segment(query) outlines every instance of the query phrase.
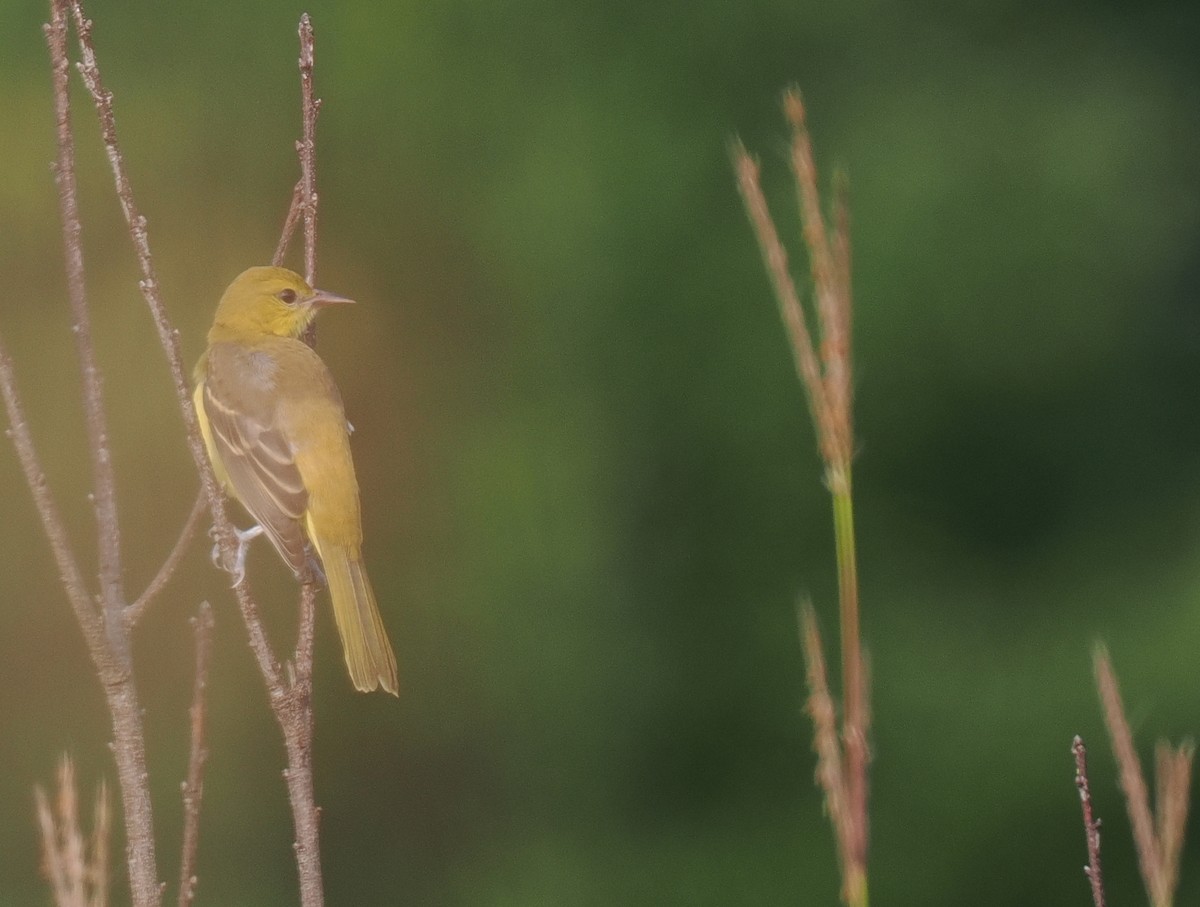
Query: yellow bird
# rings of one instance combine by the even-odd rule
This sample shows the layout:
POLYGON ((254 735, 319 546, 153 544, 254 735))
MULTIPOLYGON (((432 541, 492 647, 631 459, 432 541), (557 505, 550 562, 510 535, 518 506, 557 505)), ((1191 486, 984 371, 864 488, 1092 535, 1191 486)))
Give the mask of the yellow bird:
POLYGON ((240 274, 223 293, 208 338, 208 346, 196 367, 194 400, 208 453, 218 477, 259 525, 241 534, 235 583, 241 581, 246 542, 264 531, 282 558, 299 577, 306 566, 306 538, 323 566, 351 680, 360 692, 381 688, 398 695, 396 662, 363 564, 359 494, 349 444, 349 430, 340 394, 324 362, 299 338, 322 307, 353 302, 346 298, 311 288, 298 274, 280 267, 253 267, 240 274))

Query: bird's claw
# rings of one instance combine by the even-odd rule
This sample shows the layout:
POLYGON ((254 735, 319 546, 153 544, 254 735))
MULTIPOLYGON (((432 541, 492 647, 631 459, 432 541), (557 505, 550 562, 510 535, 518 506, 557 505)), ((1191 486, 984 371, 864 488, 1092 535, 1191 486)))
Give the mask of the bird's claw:
MULTIPOLYGON (((255 525, 245 530, 238 530, 235 526, 233 529, 238 545, 233 564, 229 564, 224 558, 218 541, 214 541, 211 555, 214 566, 229 572, 233 578, 232 586, 236 587, 245 580, 245 562, 249 544, 252 540, 263 533, 265 529, 260 525, 255 525)), ((210 532, 210 536, 216 539, 216 531, 215 526, 210 532)))
POLYGON ((306 561, 305 565, 308 577, 315 581, 318 586, 325 587, 329 585, 321 563, 320 559, 312 548, 308 547, 306 550, 306 561))

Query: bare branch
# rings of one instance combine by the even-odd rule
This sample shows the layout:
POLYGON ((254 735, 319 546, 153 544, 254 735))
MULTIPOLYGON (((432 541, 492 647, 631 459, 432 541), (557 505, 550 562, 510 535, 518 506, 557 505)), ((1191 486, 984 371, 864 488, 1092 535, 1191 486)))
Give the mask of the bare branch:
POLYGON ((193 700, 190 710, 190 748, 187 778, 182 786, 184 814, 184 822, 178 903, 180 907, 188 907, 194 900, 196 884, 195 865, 199 836, 199 820, 203 789, 203 774, 207 753, 205 741, 206 695, 213 629, 213 613, 208 601, 201 601, 197 615, 192 621, 195 632, 195 670, 193 700))
MULTIPOLYGON (((301 902, 306 907, 322 907, 324 901, 319 842, 319 810, 315 802, 312 763, 313 722, 312 693, 316 583, 310 571, 303 579, 300 597, 300 624, 293 662, 294 673, 286 706, 276 712, 284 734, 289 766, 285 772, 296 831, 295 850, 300 879, 301 902)), ((298 30, 300 49, 299 60, 302 100, 302 139, 297 145, 301 174, 301 190, 305 229, 305 277, 310 286, 315 286, 318 196, 316 190, 315 148, 315 128, 321 101, 315 97, 313 81, 314 53, 314 33, 309 15, 301 15, 298 30)), ((316 329, 313 321, 303 337, 310 346, 316 343, 316 329)))
POLYGON ((320 811, 315 802, 312 762, 313 719, 312 702, 312 667, 313 631, 317 586, 314 577, 310 576, 301 584, 300 629, 293 675, 289 695, 277 713, 284 737, 288 766, 284 773, 292 809, 296 835, 294 846, 300 879, 301 904, 305 907, 321 907, 324 903, 322 873, 319 844, 319 827, 320 811))
POLYGON ((318 197, 316 189, 315 150, 315 129, 321 101, 315 97, 313 82, 314 56, 314 36, 310 17, 305 12, 301 17, 299 25, 300 56, 299 61, 302 95, 303 129, 301 142, 298 147, 300 161, 305 232, 305 278, 310 286, 315 286, 316 262, 317 214, 318 197))
POLYGON ((205 496, 202 490, 198 493, 192 509, 171 551, 157 573, 137 600, 126 608, 125 618, 128 626, 133 627, 141 617, 145 609, 165 587, 172 577, 187 551, 203 516, 208 510, 205 496))
POLYGON ((303 197, 304 184, 303 180, 299 180, 294 188, 288 211, 278 244, 271 263, 276 267, 283 266, 291 239, 299 222, 303 208, 303 197))
MULTIPOLYGON (((68 12, 66 0, 52 0, 50 23, 45 29, 52 65, 59 148, 57 172, 70 289, 77 333, 83 335, 78 348, 83 369, 90 448, 95 471, 98 542, 101 558, 101 602, 104 627, 100 627, 100 616, 86 599, 81 580, 65 571, 60 557, 60 571, 103 687, 113 726, 113 747, 124 807, 131 892, 136 907, 157 907, 159 900, 152 812, 147 779, 141 709, 133 679, 128 634, 124 623, 115 501, 99 385, 83 292, 82 260, 74 174, 74 153, 69 111, 68 59, 66 45, 68 12)), ((25 469, 57 557, 64 549, 65 535, 50 529, 46 521, 54 522, 44 478, 33 459, 25 469)), ((14 427, 20 435, 24 428, 18 406, 14 427)), ((33 446, 27 440, 17 445, 31 455, 33 446)))
POLYGON ((1072 751, 1074 755, 1076 768, 1075 781, 1081 799, 1083 820, 1087 844, 1088 862, 1084 870, 1089 880, 1095 907, 1105 907, 1105 901, 1100 854, 1100 820, 1094 817, 1087 766, 1087 757, 1086 748, 1081 737, 1077 735, 1073 739, 1072 751))
POLYGON ((57 186, 63 236, 68 295, 73 317, 72 331, 81 372, 85 416, 93 476, 93 502, 97 527, 101 593, 111 645, 124 661, 129 662, 128 639, 119 616, 124 605, 115 483, 102 390, 102 380, 95 350, 87 301, 79 215, 69 95, 69 71, 66 11, 60 2, 52 3, 51 23, 44 29, 51 53, 56 123, 57 157, 53 170, 57 186))

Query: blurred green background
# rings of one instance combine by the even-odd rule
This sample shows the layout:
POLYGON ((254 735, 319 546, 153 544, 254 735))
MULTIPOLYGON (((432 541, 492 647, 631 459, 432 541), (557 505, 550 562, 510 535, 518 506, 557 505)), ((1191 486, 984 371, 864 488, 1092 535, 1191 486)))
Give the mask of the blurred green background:
MULTIPOLYGON (((778 95, 792 81, 804 90, 823 175, 844 165, 853 195, 859 448, 856 481, 864 618, 874 680, 872 899, 878 905, 1090 904, 1069 741, 1078 731, 1090 742, 1111 902, 1145 903, 1091 681, 1090 646, 1109 642, 1141 748, 1200 728, 1200 109, 1198 7, 1182 3, 487 3, 137 3, 88 5, 137 198, 147 217, 165 299, 193 361, 220 291, 239 270, 270 258, 297 170, 296 19, 307 8, 316 25, 321 217, 319 284, 362 301, 325 319, 319 340, 353 419, 370 568, 401 663, 402 699, 353 693, 325 610, 318 625, 316 772, 330 904, 509 905, 836 904, 835 854, 813 778, 794 607, 811 595, 833 642, 836 614, 830 517, 804 401, 726 155, 735 134, 762 157, 768 191, 787 234, 797 236, 778 95)), ((199 538, 177 580, 136 631, 163 878, 176 878, 192 652, 188 620, 203 597, 216 605, 217 632, 198 904, 281 905, 296 902, 281 745, 226 584, 199 538)), ((40 3, 0 2, 0 319, 51 482, 92 572, 87 467, 52 179, 53 118, 40 3)), ((9 444, 0 447, 0 904, 43 904, 30 788, 51 782, 59 753, 71 752, 87 787, 114 775, 101 696, 9 444)), ((75 86, 89 286, 112 421, 128 589, 136 594, 168 550, 198 485, 91 117, 75 86)), ((251 580, 281 643, 291 644, 295 585, 262 543, 251 558, 251 580)), ((1200 902, 1200 836, 1186 848, 1180 903, 1200 902)))

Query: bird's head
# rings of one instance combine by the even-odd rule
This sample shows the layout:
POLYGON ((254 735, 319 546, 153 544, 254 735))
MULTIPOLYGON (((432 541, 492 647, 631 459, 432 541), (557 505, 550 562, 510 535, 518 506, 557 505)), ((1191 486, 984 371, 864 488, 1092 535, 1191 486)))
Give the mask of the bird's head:
POLYGON ((252 267, 237 276, 225 291, 219 303, 211 332, 218 335, 230 333, 255 333, 295 338, 304 332, 323 306, 350 303, 354 300, 320 290, 313 290, 298 273, 280 267, 252 267))

